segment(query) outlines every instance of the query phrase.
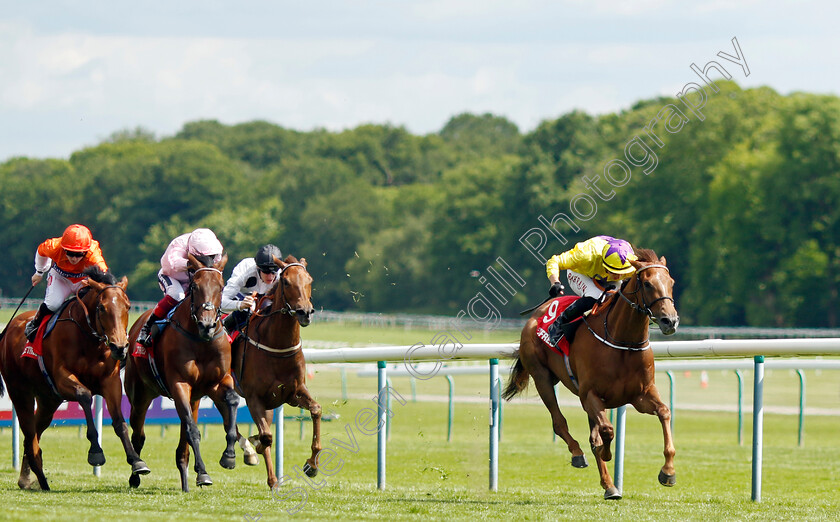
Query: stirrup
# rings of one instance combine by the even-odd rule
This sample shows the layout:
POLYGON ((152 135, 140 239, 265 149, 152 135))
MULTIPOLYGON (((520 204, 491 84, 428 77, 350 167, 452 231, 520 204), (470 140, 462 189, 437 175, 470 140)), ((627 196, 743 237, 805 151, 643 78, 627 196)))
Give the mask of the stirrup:
POLYGON ((38 329, 38 325, 36 325, 34 319, 29 321, 26 325, 24 330, 24 334, 26 338, 29 342, 33 342, 38 329))

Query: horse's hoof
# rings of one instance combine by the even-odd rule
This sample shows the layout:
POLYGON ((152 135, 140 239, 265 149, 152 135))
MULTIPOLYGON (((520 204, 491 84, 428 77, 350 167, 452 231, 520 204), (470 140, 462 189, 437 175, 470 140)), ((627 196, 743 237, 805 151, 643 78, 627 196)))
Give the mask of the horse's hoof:
POLYGON ((572 456, 571 465, 576 468, 584 468, 588 467, 588 463, 584 454, 579 456, 572 456))
POLYGON ((312 466, 311 466, 308 462, 303 465, 303 470, 306 475, 311 478, 317 476, 318 470, 318 469, 312 466))
POLYGON ((604 498, 606 500, 618 500, 622 498, 622 495, 619 489, 614 486, 612 486, 605 491, 604 498))
POLYGON ((32 482, 31 480, 27 480, 19 479, 18 484, 19 488, 23 490, 27 490, 32 488, 32 482))
POLYGON ((150 473, 150 469, 149 469, 144 461, 138 459, 132 466, 132 475, 145 475, 150 473))
POLYGON ((256 453, 246 453, 244 456, 244 463, 249 466, 255 466, 259 463, 258 456, 256 453))
POLYGON ((200 487, 213 485, 213 483, 208 473, 198 473, 196 480, 196 485, 200 487))
POLYGON ((230 457, 223 454, 219 462, 220 466, 226 469, 234 469, 236 464, 235 455, 230 457))
POLYGON ((669 475, 660 470, 658 477, 660 484, 667 487, 671 487, 675 485, 676 481, 675 474, 669 475))
POLYGON ((92 466, 101 466, 105 464, 106 460, 103 452, 88 452, 88 463, 92 466))
POLYGON ((141 475, 139 474, 132 473, 132 474, 129 479, 129 484, 131 488, 137 488, 140 486, 141 480, 141 475))

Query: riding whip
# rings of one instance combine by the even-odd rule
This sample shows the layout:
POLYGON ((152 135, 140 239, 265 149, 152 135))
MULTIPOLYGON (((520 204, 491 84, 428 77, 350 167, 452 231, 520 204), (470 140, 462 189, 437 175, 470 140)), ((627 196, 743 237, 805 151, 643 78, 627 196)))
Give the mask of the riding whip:
POLYGON ((26 293, 21 301, 11 316, 10 316, 9 320, 3 330, 0 334, 0 341, 4 337, 9 324, 15 316, 29 295, 36 285, 31 285, 29 289, 26 293))

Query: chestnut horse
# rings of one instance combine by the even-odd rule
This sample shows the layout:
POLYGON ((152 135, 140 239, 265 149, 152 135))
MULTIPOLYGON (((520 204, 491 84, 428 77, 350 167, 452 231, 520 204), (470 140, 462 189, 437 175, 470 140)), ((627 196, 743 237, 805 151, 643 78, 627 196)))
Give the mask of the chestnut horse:
POLYGON ((677 330, 679 319, 672 296, 674 281, 670 276, 664 257, 658 258, 652 250, 636 249, 639 260, 631 262, 637 271, 594 312, 582 320, 571 345, 568 360, 544 345, 535 334, 537 323, 550 304, 550 300, 536 309, 522 330, 518 356, 503 396, 508 401, 526 387, 531 376, 542 400, 550 412, 554 432, 566 442, 575 467, 587 467, 586 459, 577 441, 570 435, 566 421, 559 409, 553 386, 559 381, 578 397, 589 418, 591 447, 597 463, 605 499, 621 499, 621 493, 614 484, 605 464, 612 459, 610 447, 615 432, 604 410, 631 404, 641 413, 657 415, 663 430, 665 463, 657 477, 663 486, 675 485, 674 448, 670 426, 670 409, 662 402, 654 382, 654 359, 649 343, 649 320, 655 321, 664 335, 671 335, 677 330))
POLYGON ((284 404, 309 410, 313 425, 312 454, 303 467, 304 473, 313 478, 317 473, 316 456, 321 449, 320 436, 321 407, 311 396, 306 386, 306 367, 301 347, 300 326, 309 326, 313 309, 311 298, 312 278, 306 269, 306 260, 289 255, 284 262, 275 257, 274 261, 280 269, 277 283, 260 301, 257 309, 233 344, 233 370, 237 383, 237 390, 245 399, 251 415, 256 422, 259 433, 250 438, 258 453, 263 454, 266 466, 268 487, 275 488, 278 483, 271 457, 272 436, 270 431, 274 409, 284 404))
MULTIPOLYGON (((109 273, 103 273, 96 267, 85 270, 87 292, 80 298, 81 290, 61 313, 53 330, 42 343, 44 375, 36 359, 22 356, 26 343, 24 328, 34 312, 25 312, 12 319, 0 344, 0 368, 24 435, 24 454, 18 484, 23 490, 33 487, 29 471, 34 472, 41 490, 50 490, 43 468, 43 456, 39 444, 42 434, 50 424, 57 409, 65 400, 78 402, 85 414, 89 442, 88 463, 94 467, 105 464, 105 456, 97 440, 98 436, 91 410, 93 394, 104 396, 115 433, 122 441, 133 475, 147 474, 150 470, 135 451, 129 439, 127 426, 121 411, 122 390, 119 361, 125 358, 128 346, 126 331, 128 323, 129 300, 125 292, 127 280, 124 276, 119 282, 109 273)), ((0 396, 4 389, 0 382, 0 396)))
MULTIPOLYGON (((153 345, 153 358, 129 357, 125 374, 125 389, 131 405, 130 422, 132 429, 131 441, 139 455, 145 443, 144 423, 147 411, 153 399, 161 395, 170 396, 174 401, 176 410, 181 422, 180 440, 174 457, 180 474, 182 492, 189 492, 188 477, 189 447, 193 450, 195 460, 196 486, 212 485, 212 480, 207 472, 199 450, 200 435, 197 425, 199 400, 208 394, 221 412, 226 413, 224 425, 227 445, 220 461, 222 468, 233 469, 235 465, 236 415, 239 400, 234 391, 230 368, 231 356, 230 345, 220 320, 221 295, 224 284, 222 270, 227 260, 226 255, 214 266, 207 266, 194 256, 189 255, 188 267, 192 275, 188 294, 171 315, 171 322, 158 336, 153 345), (162 390, 153 370, 152 361, 163 384, 166 388, 162 390)), ((131 346, 135 345, 138 334, 151 311, 143 314, 132 326, 129 336, 131 346)), ((139 487, 140 477, 134 473, 129 480, 130 487, 139 487)))

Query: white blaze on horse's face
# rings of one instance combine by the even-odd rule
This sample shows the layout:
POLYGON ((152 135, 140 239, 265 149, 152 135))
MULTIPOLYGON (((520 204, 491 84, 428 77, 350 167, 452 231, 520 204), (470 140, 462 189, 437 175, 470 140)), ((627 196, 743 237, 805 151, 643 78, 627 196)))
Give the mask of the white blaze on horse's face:
POLYGON ((650 268, 639 273, 645 302, 649 304, 652 317, 664 335, 671 335, 675 333, 679 323, 679 317, 673 299, 673 291, 674 281, 665 267, 663 258, 662 268, 650 268))

